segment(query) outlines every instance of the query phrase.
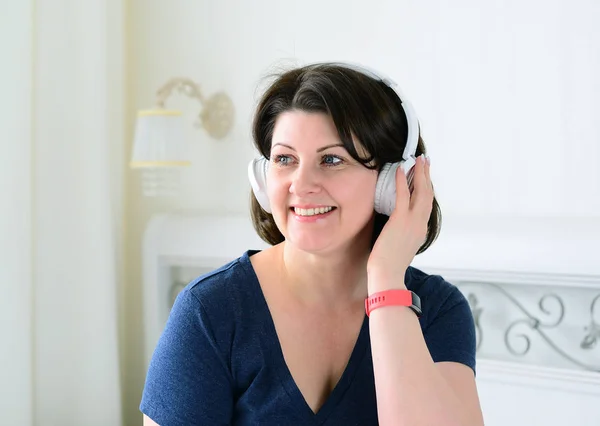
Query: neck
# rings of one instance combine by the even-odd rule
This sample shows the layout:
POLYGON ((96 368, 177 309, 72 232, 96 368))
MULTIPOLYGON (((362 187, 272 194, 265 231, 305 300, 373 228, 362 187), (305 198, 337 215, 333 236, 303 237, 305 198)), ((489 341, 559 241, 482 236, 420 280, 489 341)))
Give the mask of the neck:
POLYGON ((362 303, 367 296, 367 263, 370 252, 370 233, 368 238, 363 238, 333 252, 317 254, 305 252, 298 249, 291 244, 284 242, 279 246, 281 263, 283 275, 293 294, 303 303, 310 305, 315 305, 345 307, 358 303, 362 303))

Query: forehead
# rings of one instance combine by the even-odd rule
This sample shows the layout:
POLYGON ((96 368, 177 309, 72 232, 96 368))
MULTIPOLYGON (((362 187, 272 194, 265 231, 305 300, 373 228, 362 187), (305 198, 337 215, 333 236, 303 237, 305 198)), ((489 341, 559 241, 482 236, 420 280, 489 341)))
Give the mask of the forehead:
POLYGON ((281 114, 276 118, 273 134, 272 144, 280 143, 284 143, 292 145, 310 145, 328 143, 340 143, 341 141, 333 121, 329 115, 322 113, 318 113, 299 111, 289 111, 281 114))

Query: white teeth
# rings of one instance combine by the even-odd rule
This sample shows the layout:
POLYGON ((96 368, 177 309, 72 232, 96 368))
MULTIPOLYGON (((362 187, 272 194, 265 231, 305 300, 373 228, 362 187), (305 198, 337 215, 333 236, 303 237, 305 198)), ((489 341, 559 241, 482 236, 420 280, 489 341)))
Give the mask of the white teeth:
POLYGON ((333 209, 333 207, 318 207, 320 208, 302 209, 298 208, 294 208, 294 212, 298 215, 303 216, 310 216, 327 213, 333 209))

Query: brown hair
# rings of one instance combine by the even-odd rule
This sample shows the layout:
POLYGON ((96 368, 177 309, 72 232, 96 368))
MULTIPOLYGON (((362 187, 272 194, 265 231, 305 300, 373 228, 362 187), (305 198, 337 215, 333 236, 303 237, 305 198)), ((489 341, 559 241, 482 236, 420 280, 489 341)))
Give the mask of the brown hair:
MULTIPOLYGON (((368 168, 380 171, 384 164, 401 161, 407 138, 408 128, 407 119, 398 94, 386 83, 357 70, 340 64, 323 63, 293 69, 277 75, 275 80, 267 89, 260 100, 255 113, 252 132, 255 146, 264 157, 269 159, 275 122, 279 115, 287 111, 294 110, 327 114, 332 118, 344 147, 353 158, 368 168), (356 138, 369 154, 368 158, 361 157, 357 151, 352 136, 356 138)), ((251 214, 254 227, 260 237, 272 246, 284 241, 284 237, 277 227, 272 215, 261 208, 251 191, 251 214)), ((427 238, 416 254, 424 252, 435 240, 439 234, 441 225, 441 211, 438 203, 434 196, 431 215, 428 221, 427 238)), ((388 219, 386 215, 375 213, 373 245, 388 219)), ((424 144, 420 136, 415 156, 426 153, 424 144)))

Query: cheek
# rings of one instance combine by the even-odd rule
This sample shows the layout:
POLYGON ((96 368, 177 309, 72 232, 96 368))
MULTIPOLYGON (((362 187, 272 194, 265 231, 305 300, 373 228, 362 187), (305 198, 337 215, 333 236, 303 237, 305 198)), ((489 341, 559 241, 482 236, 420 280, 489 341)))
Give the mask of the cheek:
POLYGON ((267 176, 267 193, 270 200, 280 200, 285 196, 289 189, 289 185, 286 185, 285 179, 282 179, 281 176, 275 176, 271 174, 267 176))
POLYGON ((354 205, 359 209, 363 210, 372 208, 374 204, 377 175, 375 174, 362 174, 353 178, 350 185, 347 179, 339 185, 338 192, 342 198, 340 201, 349 202, 354 205))
POLYGON ((269 198, 273 216, 276 218, 287 212, 282 212, 281 209, 286 205, 289 192, 289 181, 281 176, 267 175, 267 194, 269 198))
MULTIPOLYGON (((361 187, 357 187, 355 191, 350 194, 346 205, 352 209, 352 215, 358 220, 362 222, 365 218, 370 218, 374 211, 374 189, 369 186, 363 185, 361 187)), ((346 208, 346 214, 348 213, 346 208)))
POLYGON ((376 185, 376 178, 368 174, 362 174, 359 176, 354 176, 353 179, 344 179, 344 181, 336 184, 335 189, 332 187, 330 193, 335 194, 335 201, 341 208, 341 216, 345 222, 358 224, 356 226, 363 226, 366 221, 370 220, 374 212, 375 189, 376 185))

